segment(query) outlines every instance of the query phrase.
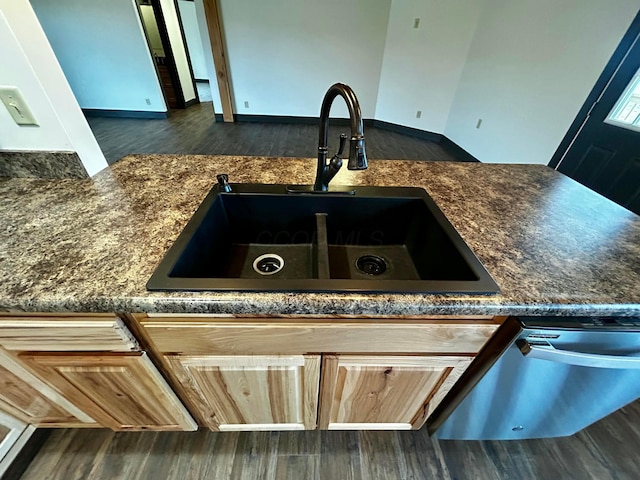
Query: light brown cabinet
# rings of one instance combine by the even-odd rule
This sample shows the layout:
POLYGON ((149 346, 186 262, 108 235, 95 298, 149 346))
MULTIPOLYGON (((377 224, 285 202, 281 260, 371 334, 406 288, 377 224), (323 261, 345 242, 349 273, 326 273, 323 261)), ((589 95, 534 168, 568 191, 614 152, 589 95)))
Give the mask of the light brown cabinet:
POLYGON ((320 363, 320 355, 242 356, 179 356, 171 355, 167 358, 189 397, 196 405, 207 426, 213 430, 229 431, 234 430, 294 430, 315 429, 316 425, 320 363))
POLYGON ((146 353, 141 351, 137 341, 120 318, 112 314, 78 314, 56 315, 51 314, 11 315, 0 317, 0 382, 4 388, 0 394, 0 408, 32 425, 52 427, 102 426, 117 430, 195 430, 198 426, 146 353))
POLYGON ((144 352, 126 354, 120 353, 67 353, 44 353, 22 354, 18 357, 37 374, 55 388, 69 401, 98 421, 101 425, 116 430, 196 430, 198 426, 144 352))
POLYGON ((323 376, 320 405, 320 417, 319 428, 333 430, 391 430, 420 429, 433 409, 452 385, 451 380, 459 377, 471 362, 471 357, 435 356, 391 356, 329 355, 324 357, 322 368, 323 376))
POLYGON ((240 318, 210 315, 128 315, 133 334, 119 317, 112 314, 55 314, 5 315, 0 318, 0 408, 23 421, 36 426, 102 426, 117 430, 196 430, 197 422, 213 430, 406 429, 419 429, 500 324, 491 317, 363 318, 240 318), (140 349, 140 341, 152 355, 140 349))
POLYGON ((322 319, 236 318, 196 315, 177 317, 166 315, 138 315, 143 333, 164 357, 167 367, 177 377, 183 398, 187 398, 202 423, 215 430, 354 429, 418 429, 468 366, 477 352, 499 326, 492 318, 366 319, 322 319), (319 376, 323 381, 318 389, 319 376))
POLYGON ((16 359, 6 351, 0 348, 0 409, 29 424, 41 427, 76 425, 82 424, 96 425, 95 421, 84 412, 68 401, 58 392, 29 371, 16 359))

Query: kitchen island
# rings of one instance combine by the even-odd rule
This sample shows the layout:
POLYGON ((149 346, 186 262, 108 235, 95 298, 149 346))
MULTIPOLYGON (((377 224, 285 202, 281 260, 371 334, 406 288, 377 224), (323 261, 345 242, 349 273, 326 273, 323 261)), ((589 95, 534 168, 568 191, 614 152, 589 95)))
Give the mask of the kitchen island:
POLYGON ((440 162, 372 161, 368 170, 360 172, 343 169, 331 184, 424 187, 499 285, 498 295, 446 295, 271 293, 167 293, 146 291, 145 285, 160 260, 214 184, 218 173, 228 173, 231 183, 313 183, 315 159, 214 156, 137 155, 126 157, 92 179, 39 180, 31 179, 8 179, 0 181, 4 227, 0 233, 0 310, 44 312, 125 312, 210 313, 244 315, 526 315, 640 315, 640 218, 563 175, 541 165, 508 165, 440 162))
POLYGON ((0 340, 0 376, 14 385, 0 396, 3 408, 29 424, 50 427, 102 426, 117 430, 193 430, 202 425, 214 430, 419 429, 442 401, 507 315, 636 316, 640 315, 640 218, 546 166, 394 161, 373 161, 365 172, 340 171, 332 184, 424 187, 499 285, 499 295, 348 293, 148 292, 144 286, 162 257, 215 183, 216 174, 227 173, 231 183, 311 184, 315 159, 210 156, 134 155, 89 180, 57 180, 13 179, 0 181, 5 227, 0 234, 0 340), (40 397, 39 407, 34 409, 30 398, 40 397))

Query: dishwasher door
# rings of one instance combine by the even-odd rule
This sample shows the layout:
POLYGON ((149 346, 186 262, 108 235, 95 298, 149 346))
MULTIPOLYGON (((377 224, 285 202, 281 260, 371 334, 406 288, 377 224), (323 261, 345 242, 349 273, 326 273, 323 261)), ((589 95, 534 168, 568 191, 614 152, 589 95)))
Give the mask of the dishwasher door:
POLYGON ((571 435, 640 397, 640 331, 636 329, 615 328, 571 329, 529 329, 525 327, 506 350, 433 434, 438 439, 498 440, 558 437, 571 435))

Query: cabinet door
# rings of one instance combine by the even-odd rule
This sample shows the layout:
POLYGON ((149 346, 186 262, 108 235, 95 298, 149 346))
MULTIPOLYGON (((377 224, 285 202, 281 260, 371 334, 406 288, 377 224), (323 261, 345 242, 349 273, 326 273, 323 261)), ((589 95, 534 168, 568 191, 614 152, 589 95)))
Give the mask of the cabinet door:
POLYGON ((95 424, 94 420, 69 402, 57 392, 27 370, 10 354, 0 348, 0 409, 27 423, 40 427, 55 426, 69 426, 83 423, 90 424, 95 424))
POLYGON ((201 415, 209 428, 222 431, 239 430, 293 430, 316 429, 320 359, 319 355, 263 356, 174 356, 166 356, 193 403, 198 406, 201 415))
POLYGON ((323 367, 323 378, 321 392, 319 428, 334 430, 384 430, 419 429, 435 406, 444 396, 471 361, 471 357, 433 356, 338 356, 324 356, 323 367))
POLYGON ((129 354, 109 353, 66 354, 62 353, 27 353, 20 355, 20 359, 27 363, 40 377, 59 391, 64 397, 97 420, 101 424, 115 430, 197 430, 197 425, 185 408, 144 352, 138 352, 129 354))

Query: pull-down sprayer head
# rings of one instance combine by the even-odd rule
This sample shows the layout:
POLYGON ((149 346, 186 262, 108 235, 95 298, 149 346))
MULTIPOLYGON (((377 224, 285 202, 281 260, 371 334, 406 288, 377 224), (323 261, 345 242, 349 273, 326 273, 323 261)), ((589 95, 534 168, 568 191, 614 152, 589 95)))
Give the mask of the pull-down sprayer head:
POLYGON ((337 161, 327 165, 329 113, 334 99, 338 96, 343 97, 349 110, 351 131, 348 165, 348 170, 365 170, 368 166, 364 140, 362 115, 356 95, 348 85, 337 83, 329 88, 323 100, 321 109, 318 151, 318 161, 316 179, 314 185, 314 191, 327 191, 329 182, 338 171, 337 161))

